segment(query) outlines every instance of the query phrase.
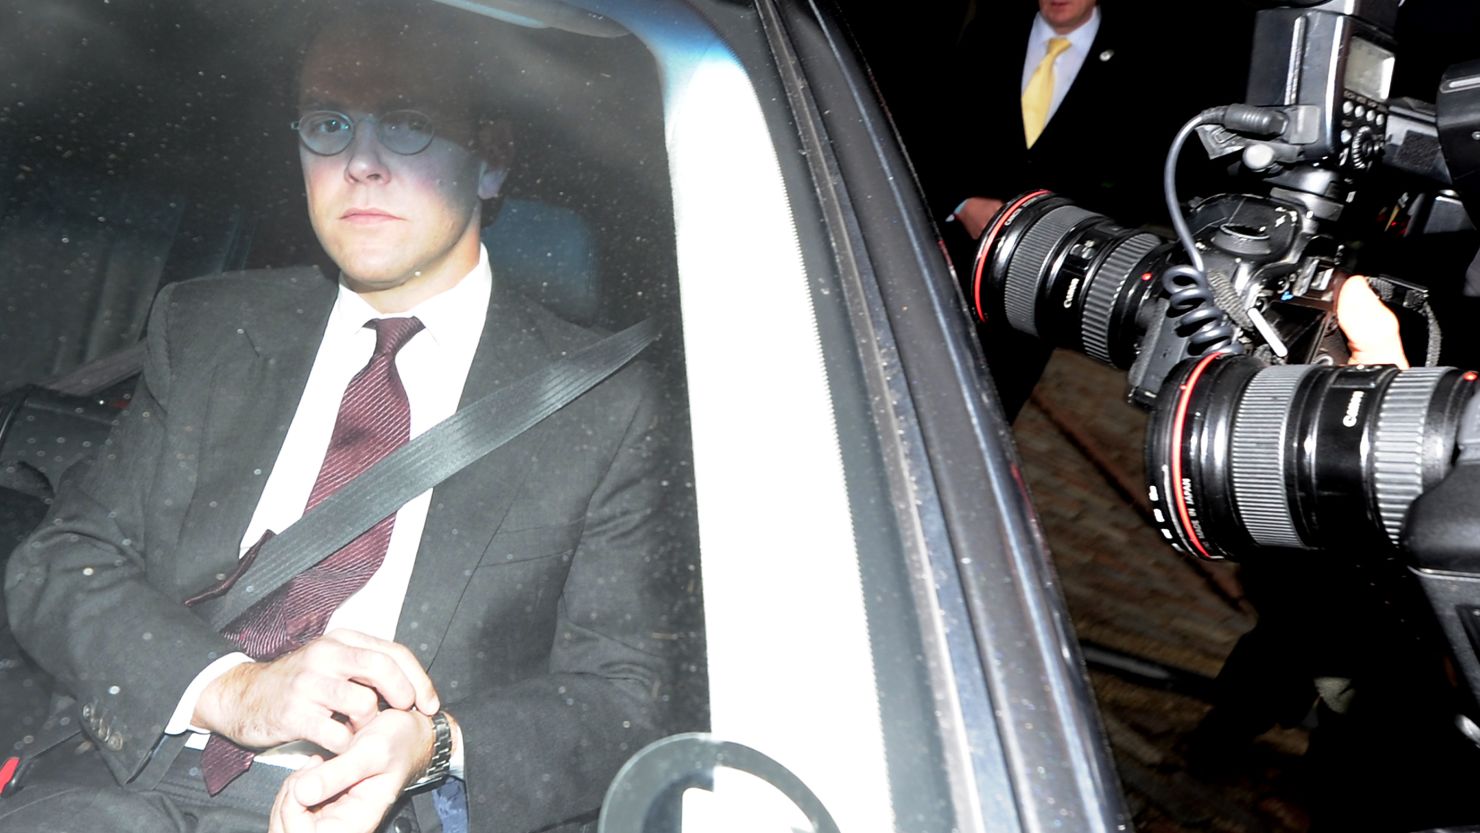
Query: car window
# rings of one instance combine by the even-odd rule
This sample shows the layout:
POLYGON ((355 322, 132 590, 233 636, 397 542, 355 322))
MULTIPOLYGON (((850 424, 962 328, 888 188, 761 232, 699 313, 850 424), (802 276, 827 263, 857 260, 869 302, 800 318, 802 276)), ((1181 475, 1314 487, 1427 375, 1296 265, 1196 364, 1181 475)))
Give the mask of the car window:
MULTIPOLYGON (((496 80, 502 119, 513 125, 514 164, 482 236, 496 283, 533 298, 567 321, 608 332, 651 318, 664 334, 643 356, 662 380, 661 406, 680 450, 662 506, 671 549, 690 590, 670 616, 683 659, 668 747, 652 754, 679 767, 643 782, 640 755, 612 788, 622 807, 641 806, 694 770, 683 816, 698 830, 746 818, 736 829, 892 830, 946 817, 967 775, 945 772, 948 725, 931 690, 943 674, 924 645, 944 625, 928 591, 936 578, 914 571, 881 451, 906 434, 878 431, 857 322, 847 305, 834 247, 838 231, 825 215, 800 136, 810 116, 795 113, 756 9, 709 0, 573 3, 490 0, 454 4, 473 26, 493 25, 514 69, 496 80), (716 762, 745 772, 712 775, 716 762)), ((0 100, 0 409, 0 485, 12 540, 33 526, 68 468, 88 458, 130 396, 151 301, 165 287, 209 275, 313 264, 330 280, 337 272, 309 226, 299 157, 295 76, 315 9, 284 0, 241 7, 191 0, 162 0, 148 5, 65 1, 14 6, 0 54, 9 83, 0 100)), ((49 687, 44 661, 0 644, 13 655, 0 684, 34 693, 49 687)), ((33 696, 0 708, 8 745, 32 736, 39 704, 33 696)), ((977 751, 988 760, 999 743, 991 724, 972 727, 977 751)))

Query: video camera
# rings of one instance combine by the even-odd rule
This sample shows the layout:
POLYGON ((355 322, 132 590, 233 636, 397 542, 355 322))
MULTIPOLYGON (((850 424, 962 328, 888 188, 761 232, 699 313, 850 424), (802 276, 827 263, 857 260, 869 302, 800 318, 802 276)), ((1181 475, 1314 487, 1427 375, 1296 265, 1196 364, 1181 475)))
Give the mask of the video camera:
MULTIPOLYGON (((1473 228, 1462 193, 1480 194, 1480 61, 1451 66, 1433 103, 1391 98, 1398 0, 1324 0, 1275 4, 1258 11, 1245 102, 1204 110, 1181 127, 1166 161, 1162 180, 1175 237, 1127 228, 1049 191, 1032 191, 1007 202, 986 227, 965 289, 974 315, 1128 371, 1128 400, 1150 411, 1146 444, 1147 489, 1158 530, 1174 549, 1207 559, 1240 558, 1283 549, 1398 553, 1423 590, 1470 692, 1468 711, 1475 714, 1480 686, 1480 405, 1474 372, 1448 367, 1352 366, 1334 315, 1336 297, 1355 260, 1340 219, 1372 171, 1385 168, 1424 185, 1400 207, 1409 233, 1473 228), (1174 188, 1179 153, 1195 133, 1210 159, 1231 159, 1230 174, 1249 183, 1248 191, 1190 199, 1184 216, 1174 188)), ((1430 324, 1426 365, 1438 361, 1438 328, 1424 287, 1386 277, 1370 281, 1390 306, 1420 314, 1430 324)), ((1466 717, 1460 724, 1479 743, 1480 729, 1466 717)))

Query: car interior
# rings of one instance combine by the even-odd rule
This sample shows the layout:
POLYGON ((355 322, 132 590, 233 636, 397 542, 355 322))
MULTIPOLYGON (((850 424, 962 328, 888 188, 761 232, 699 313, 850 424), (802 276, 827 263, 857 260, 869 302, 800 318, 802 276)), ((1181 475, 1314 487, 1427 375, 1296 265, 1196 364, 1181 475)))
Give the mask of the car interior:
MULTIPOLYGON (((286 0, 244 6, 176 0, 144 5, 64 0, 22 8, 23 25, 0 37, 0 65, 10 81, 0 101, 0 339, 0 551, 5 556, 40 519, 61 477, 102 442, 142 367, 140 343, 153 297, 166 284, 221 272, 309 264, 335 275, 307 221, 294 120, 294 70, 313 22, 306 6, 286 0)), ((688 435, 678 306, 673 217, 658 76, 652 57, 638 40, 611 26, 584 35, 554 28, 517 27, 521 65, 529 67, 502 115, 514 126, 515 157, 503 194, 486 206, 484 235, 498 287, 509 285, 576 323, 613 330, 652 316, 666 335, 643 356, 663 371, 683 437, 688 435)), ((0 628, 0 748, 7 749, 44 714, 46 679, 0 628)))

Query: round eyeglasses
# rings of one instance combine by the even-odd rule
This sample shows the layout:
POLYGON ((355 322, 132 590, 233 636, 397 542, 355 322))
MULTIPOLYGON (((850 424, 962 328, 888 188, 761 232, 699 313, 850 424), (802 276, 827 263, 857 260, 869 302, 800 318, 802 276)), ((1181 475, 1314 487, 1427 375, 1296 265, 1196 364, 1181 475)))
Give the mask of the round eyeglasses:
MULTIPOLYGON (((389 150, 400 155, 412 155, 424 151, 436 136, 430 118, 423 113, 413 110, 397 110, 377 116, 364 116, 360 122, 374 122, 377 140, 389 150)), ((354 139, 356 123, 349 115, 335 111, 312 111, 304 114, 291 124, 305 148, 316 155, 333 156, 347 149, 354 139)))

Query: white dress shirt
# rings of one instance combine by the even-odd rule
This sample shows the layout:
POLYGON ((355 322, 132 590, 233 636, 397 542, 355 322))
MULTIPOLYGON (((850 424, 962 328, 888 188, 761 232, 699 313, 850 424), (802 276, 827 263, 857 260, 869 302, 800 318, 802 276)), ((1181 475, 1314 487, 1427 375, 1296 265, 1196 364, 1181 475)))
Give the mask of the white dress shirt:
POLYGON ((1054 89, 1044 124, 1051 120, 1088 56, 1100 25, 1100 11, 1096 6, 1085 23, 1066 35, 1058 35, 1040 13, 1035 16, 1029 37, 1022 74, 1020 90, 1025 90, 1033 73, 1046 56, 1050 39, 1057 37, 1067 38, 1070 45, 1054 62, 1054 89))
MULTIPOLYGON (((410 435, 414 438, 455 412, 483 330, 493 282, 486 251, 480 247, 480 259, 474 269, 454 286, 404 313, 383 314, 341 283, 301 399, 239 549, 239 558, 268 530, 281 531, 302 516, 329 445, 344 390, 353 376, 368 364, 375 345, 375 330, 363 325, 375 318, 416 316, 425 326, 397 352, 396 365, 410 404, 410 435)), ((365 586, 347 599, 332 615, 325 629, 347 628, 392 641, 424 527, 432 493, 429 489, 399 509, 384 561, 365 586)), ((194 733, 186 745, 202 749, 208 736, 189 723, 203 688, 233 667, 253 660, 236 652, 207 665, 188 687, 165 730, 167 734, 194 733)), ((297 768, 316 747, 300 742, 262 753, 257 761, 297 768)), ((454 760, 452 774, 461 776, 462 761, 454 760)))

